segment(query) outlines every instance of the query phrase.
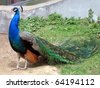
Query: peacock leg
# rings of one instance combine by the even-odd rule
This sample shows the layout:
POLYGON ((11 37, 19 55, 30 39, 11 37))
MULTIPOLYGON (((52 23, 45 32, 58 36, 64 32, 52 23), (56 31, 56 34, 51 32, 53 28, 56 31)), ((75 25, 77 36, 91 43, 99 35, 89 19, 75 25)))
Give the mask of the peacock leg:
POLYGON ((23 68, 19 66, 19 62, 18 60, 17 67, 16 69, 19 70, 26 70, 27 68, 27 60, 25 60, 25 66, 23 68))
POLYGON ((19 67, 20 63, 20 55, 18 54, 17 64, 16 69, 20 69, 20 65, 19 67))
POLYGON ((22 67, 20 67, 20 54, 18 54, 17 65, 15 69, 12 69, 12 71, 15 70, 23 70, 27 69, 27 65, 28 63, 26 58, 25 60, 25 65, 22 69, 22 67))
POLYGON ((27 66, 28 62, 26 58, 25 60, 25 64, 24 69, 27 69, 27 66))
POLYGON ((20 68, 19 64, 20 66, 20 54, 17 54, 18 58, 17 60, 17 64, 16 68, 12 69, 12 71, 15 70, 19 70, 20 68))
POLYGON ((17 65, 17 69, 22 70, 23 70, 27 69, 27 65, 28 63, 26 58, 25 60, 25 65, 22 69, 22 67, 20 67, 20 54, 18 57, 17 65))

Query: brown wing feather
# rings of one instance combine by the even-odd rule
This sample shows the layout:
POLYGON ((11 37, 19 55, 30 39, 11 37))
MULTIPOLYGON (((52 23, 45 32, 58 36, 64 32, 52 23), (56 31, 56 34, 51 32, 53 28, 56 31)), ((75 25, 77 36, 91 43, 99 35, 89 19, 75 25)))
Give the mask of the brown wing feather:
POLYGON ((36 63, 38 60, 38 56, 29 50, 27 50, 25 55, 23 56, 31 63, 36 63))

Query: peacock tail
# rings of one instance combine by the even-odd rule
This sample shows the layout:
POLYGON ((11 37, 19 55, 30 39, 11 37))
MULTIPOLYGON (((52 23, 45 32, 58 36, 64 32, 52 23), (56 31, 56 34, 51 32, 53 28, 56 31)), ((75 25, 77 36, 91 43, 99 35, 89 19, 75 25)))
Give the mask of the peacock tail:
MULTIPOLYGON (((47 62, 50 64, 63 63, 72 63, 76 61, 80 58, 87 58, 91 56, 95 51, 96 49, 96 45, 95 41, 91 39, 90 41, 84 41, 83 44, 75 44, 75 41, 71 41, 69 40, 65 41, 62 45, 58 46, 54 45, 43 39, 37 36, 34 36, 35 41, 38 47, 39 47, 38 50, 41 54, 43 56, 46 58, 47 58, 47 62)), ((34 44, 34 41, 33 42, 34 44)))

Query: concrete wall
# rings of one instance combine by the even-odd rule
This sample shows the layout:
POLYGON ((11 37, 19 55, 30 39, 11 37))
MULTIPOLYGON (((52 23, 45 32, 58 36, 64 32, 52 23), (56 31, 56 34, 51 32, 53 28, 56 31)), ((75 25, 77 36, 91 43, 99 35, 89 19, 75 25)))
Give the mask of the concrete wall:
MULTIPOLYGON (((26 18, 32 16, 47 16, 52 13, 57 12, 58 14, 62 14, 63 17, 73 17, 71 16, 78 17, 86 17, 88 14, 88 10, 91 8, 94 12, 94 19, 96 20, 98 15, 99 17, 100 15, 100 9, 99 11, 100 4, 100 0, 56 0, 52 1, 44 3, 38 5, 30 6, 26 6, 22 7, 24 8, 24 11, 21 16, 24 18, 26 18)), ((0 6, 0 32, 7 32, 9 25, 10 20, 12 17, 14 13, 12 11, 11 13, 11 8, 12 10, 13 6, 0 6)))

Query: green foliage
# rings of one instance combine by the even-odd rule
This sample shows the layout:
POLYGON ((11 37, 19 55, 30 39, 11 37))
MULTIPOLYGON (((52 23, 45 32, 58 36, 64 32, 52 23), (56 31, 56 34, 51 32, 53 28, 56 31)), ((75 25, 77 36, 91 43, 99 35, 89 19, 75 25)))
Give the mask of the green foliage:
POLYGON ((89 8, 88 13, 88 19, 90 23, 94 22, 93 17, 93 13, 94 13, 91 8, 90 10, 89 8))
POLYGON ((98 16, 97 20, 100 21, 100 16, 98 16))
POLYGON ((46 20, 41 17, 31 17, 33 18, 21 19, 20 24, 20 29, 29 31, 30 32, 34 32, 40 29, 45 26, 46 20))
POLYGON ((100 25, 96 23, 91 21, 92 19, 93 21, 93 13, 91 9, 89 10, 89 14, 88 18, 73 18, 75 17, 68 18, 64 18, 60 15, 56 13, 50 14, 47 18, 39 17, 32 17, 24 19, 21 19, 20 24, 20 29, 22 30, 26 30, 33 33, 41 29, 43 29, 47 27, 49 28, 47 29, 54 30, 66 30, 64 31, 73 30, 76 28, 82 29, 81 28, 81 26, 86 27, 87 30, 97 28, 97 29, 100 28, 100 25))

